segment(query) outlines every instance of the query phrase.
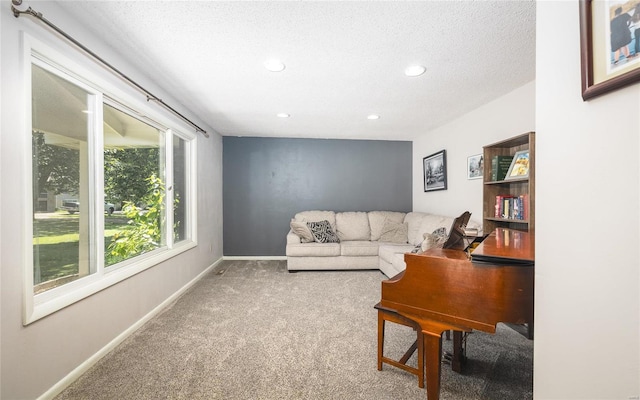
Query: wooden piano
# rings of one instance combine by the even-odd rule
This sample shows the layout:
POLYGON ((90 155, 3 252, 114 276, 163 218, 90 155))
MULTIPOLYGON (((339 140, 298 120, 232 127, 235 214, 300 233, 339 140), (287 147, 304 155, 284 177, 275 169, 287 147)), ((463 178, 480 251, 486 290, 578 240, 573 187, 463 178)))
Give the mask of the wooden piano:
POLYGON ((499 228, 487 237, 471 254, 471 261, 466 251, 447 249, 431 249, 421 254, 405 254, 406 270, 391 279, 382 282, 380 307, 393 311, 417 323, 422 331, 427 392, 427 400, 439 400, 442 350, 442 333, 449 330, 461 332, 468 332, 474 329, 495 334, 497 322, 522 324, 527 322, 531 333, 533 325, 534 262, 534 245, 533 234, 514 230, 499 228))

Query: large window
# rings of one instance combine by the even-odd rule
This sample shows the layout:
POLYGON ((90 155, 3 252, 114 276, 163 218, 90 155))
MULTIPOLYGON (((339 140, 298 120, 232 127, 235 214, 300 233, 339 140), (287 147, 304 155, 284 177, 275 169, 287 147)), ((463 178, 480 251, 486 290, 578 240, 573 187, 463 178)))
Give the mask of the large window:
POLYGON ((149 117, 149 112, 115 100, 112 94, 91 84, 90 78, 69 73, 35 54, 31 57, 31 149, 32 161, 30 218, 32 222, 30 264, 26 273, 25 324, 33 321, 170 257, 195 245, 193 198, 195 191, 191 160, 195 144, 194 136, 180 133, 158 117, 149 117))

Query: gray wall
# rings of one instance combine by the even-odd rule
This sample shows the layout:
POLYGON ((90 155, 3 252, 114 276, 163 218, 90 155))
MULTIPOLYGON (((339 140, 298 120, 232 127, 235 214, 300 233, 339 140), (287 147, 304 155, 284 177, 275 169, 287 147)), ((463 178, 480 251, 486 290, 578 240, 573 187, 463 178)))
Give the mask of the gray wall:
POLYGON ((223 140, 223 250, 225 256, 284 256, 286 239, 290 220, 297 212, 307 210, 359 211, 383 210, 408 212, 412 210, 412 143, 405 141, 385 141, 232 137, 225 136, 223 140))

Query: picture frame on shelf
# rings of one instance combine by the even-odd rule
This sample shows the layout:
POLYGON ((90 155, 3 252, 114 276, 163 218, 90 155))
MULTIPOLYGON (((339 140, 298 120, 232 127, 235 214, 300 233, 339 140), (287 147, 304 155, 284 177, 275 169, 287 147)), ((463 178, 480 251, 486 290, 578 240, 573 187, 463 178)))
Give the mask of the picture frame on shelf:
POLYGON ((640 81, 640 4, 627 3, 611 0, 602 1, 580 0, 579 4, 580 10, 581 73, 582 77, 582 97, 584 101, 616 90, 640 81))
POLYGON ((529 149, 525 150, 517 151, 514 155, 513 159, 505 177, 505 180, 516 179, 529 178, 529 149))
POLYGON ((476 154, 478 155, 469 156, 467 159, 467 180, 476 179, 480 179, 483 177, 484 163, 483 154, 476 154))
POLYGON ((447 181, 446 158, 446 150, 442 150, 423 158, 423 168, 424 188, 424 192, 428 192, 447 189, 447 181))

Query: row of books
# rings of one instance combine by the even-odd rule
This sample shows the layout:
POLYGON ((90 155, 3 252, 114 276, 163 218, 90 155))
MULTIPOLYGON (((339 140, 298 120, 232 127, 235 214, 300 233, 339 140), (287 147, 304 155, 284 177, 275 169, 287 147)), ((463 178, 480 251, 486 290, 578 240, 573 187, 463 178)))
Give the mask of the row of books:
POLYGON ((529 195, 527 194, 517 196, 511 195, 500 195, 496 196, 495 211, 495 217, 500 218, 520 220, 529 220, 529 195))

